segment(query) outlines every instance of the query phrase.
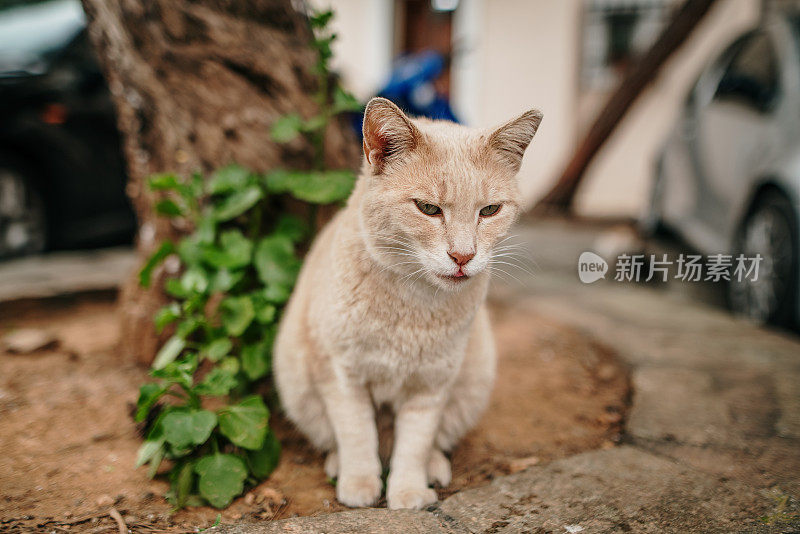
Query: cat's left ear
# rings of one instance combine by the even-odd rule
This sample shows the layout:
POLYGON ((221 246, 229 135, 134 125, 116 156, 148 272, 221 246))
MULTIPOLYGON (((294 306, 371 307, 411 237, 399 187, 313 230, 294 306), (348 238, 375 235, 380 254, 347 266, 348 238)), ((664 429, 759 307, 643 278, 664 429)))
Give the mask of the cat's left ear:
POLYGON ((380 174, 387 163, 417 146, 421 137, 419 130, 403 112, 392 102, 384 98, 377 97, 370 100, 365 109, 363 125, 363 148, 366 160, 371 166, 375 174, 380 174))
POLYGON ((511 167, 514 173, 519 171, 524 153, 538 129, 543 117, 542 111, 532 109, 499 127, 490 135, 488 143, 490 149, 499 154, 511 167))

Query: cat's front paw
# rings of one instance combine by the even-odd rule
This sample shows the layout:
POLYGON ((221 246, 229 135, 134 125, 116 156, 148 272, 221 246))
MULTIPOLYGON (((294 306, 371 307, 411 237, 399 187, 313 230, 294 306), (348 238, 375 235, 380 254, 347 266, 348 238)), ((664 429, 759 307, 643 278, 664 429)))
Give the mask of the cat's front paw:
POLYGON ((324 464, 324 471, 327 476, 332 479, 337 477, 339 468, 338 452, 334 450, 329 452, 326 457, 324 464))
POLYGON ((429 484, 433 484, 438 483, 440 486, 445 487, 449 485, 451 481, 452 475, 450 462, 443 452, 437 448, 434 448, 431 453, 427 467, 427 479, 429 484))
POLYGON ((349 507, 362 507, 369 506, 375 503, 380 496, 382 487, 381 477, 375 475, 342 475, 337 481, 336 490, 337 500, 341 503, 349 507))
POLYGON ((437 493, 432 489, 426 487, 424 488, 403 488, 394 490, 390 489, 387 493, 387 505, 389 509, 421 509, 429 505, 437 502, 437 493))

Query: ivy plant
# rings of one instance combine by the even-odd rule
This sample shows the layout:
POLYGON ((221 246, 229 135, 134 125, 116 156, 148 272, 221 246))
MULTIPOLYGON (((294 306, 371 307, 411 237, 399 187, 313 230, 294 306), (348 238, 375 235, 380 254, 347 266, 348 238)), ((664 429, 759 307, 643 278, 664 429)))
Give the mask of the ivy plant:
POLYGON ((324 134, 329 122, 340 113, 360 109, 359 102, 332 81, 329 66, 334 35, 327 30, 332 11, 313 13, 309 18, 315 37, 318 114, 307 119, 293 113, 280 118, 272 125, 271 136, 276 142, 287 143, 302 135, 314 149, 312 169, 278 169, 259 174, 238 165, 225 166, 207 177, 197 173, 188 178, 169 173, 154 175, 147 182, 158 199, 154 209, 162 216, 180 220, 180 226, 193 229, 178 241, 164 241, 140 270, 140 285, 150 287, 154 270, 171 257, 178 266, 175 275, 165 279, 163 290, 172 298, 154 317, 156 332, 172 332, 154 359, 150 374, 153 380, 141 386, 134 419, 145 426, 145 440, 138 453, 137 467, 147 465, 151 477, 163 471, 172 483, 166 496, 175 507, 207 504, 223 509, 248 486, 268 476, 277 465, 281 446, 269 425, 270 411, 255 386, 270 379, 273 342, 281 315, 301 266, 300 253, 311 236, 312 224, 285 211, 287 196, 315 205, 342 202, 350 193, 356 176, 349 170, 324 168, 324 134))

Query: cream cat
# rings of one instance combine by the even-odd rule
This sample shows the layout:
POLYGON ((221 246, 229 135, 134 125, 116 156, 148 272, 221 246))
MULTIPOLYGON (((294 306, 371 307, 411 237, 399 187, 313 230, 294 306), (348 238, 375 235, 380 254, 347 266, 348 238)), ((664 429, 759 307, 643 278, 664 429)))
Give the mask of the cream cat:
POLYGON ((518 215, 520 199, 516 177, 524 153, 539 125, 543 115, 534 109, 492 131, 477 130, 447 122, 411 119, 387 99, 375 98, 367 106, 363 123, 365 164, 347 205, 318 236, 307 257, 278 333, 273 357, 277 387, 286 414, 317 448, 328 452, 324 468, 329 476, 337 476, 337 500, 348 506, 370 506, 380 497, 382 487, 375 408, 387 404, 395 415, 393 448, 387 485, 388 508, 422 508, 438 499, 429 483, 449 484, 452 473, 446 454, 477 421, 488 401, 495 375, 495 348, 484 304, 493 249, 518 215))

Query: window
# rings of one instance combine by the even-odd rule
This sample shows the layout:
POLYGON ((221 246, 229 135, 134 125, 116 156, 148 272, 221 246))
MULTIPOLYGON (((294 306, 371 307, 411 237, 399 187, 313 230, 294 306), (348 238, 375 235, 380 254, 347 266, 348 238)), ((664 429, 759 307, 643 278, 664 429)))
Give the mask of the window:
POLYGON ((606 91, 613 88, 629 65, 653 43, 662 29, 672 7, 676 4, 675 0, 584 0, 583 35, 581 70, 581 88, 590 91, 606 91))
POLYGON ((735 49, 734 54, 727 66, 716 90, 714 99, 718 101, 727 101, 736 102, 761 112, 766 112, 771 109, 777 98, 779 87, 777 61, 774 50, 767 35, 762 33, 757 33, 743 39, 735 49))

